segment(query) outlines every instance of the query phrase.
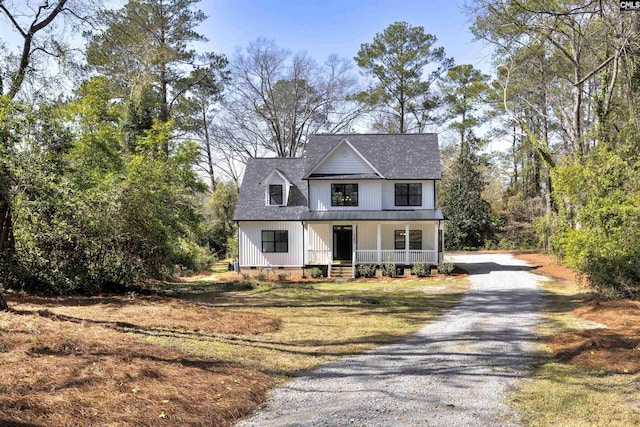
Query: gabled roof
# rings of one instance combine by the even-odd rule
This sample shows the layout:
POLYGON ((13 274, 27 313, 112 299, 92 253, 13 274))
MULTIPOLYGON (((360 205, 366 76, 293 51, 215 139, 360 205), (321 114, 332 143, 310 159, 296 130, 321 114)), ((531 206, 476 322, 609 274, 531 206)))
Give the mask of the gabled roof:
POLYGON ((436 210, 356 211, 350 214, 346 211, 310 212, 308 208, 308 186, 304 179, 381 179, 408 180, 441 179, 440 156, 436 134, 397 134, 393 135, 369 134, 351 134, 347 135, 315 135, 310 137, 305 158, 251 158, 247 163, 234 216, 235 221, 281 220, 281 221, 330 219, 340 215, 354 219, 373 219, 382 220, 405 219, 442 219, 442 213, 436 210), (345 139, 350 147, 372 167, 371 173, 361 173, 349 171, 321 176, 306 177, 316 168, 338 147, 346 144, 345 139), (274 172, 284 176, 291 185, 286 206, 266 205, 265 182, 274 172))
POLYGON ((440 154, 436 134, 372 134, 326 135, 310 135, 306 153, 307 163, 306 175, 310 174, 345 138, 385 179, 441 179, 440 162, 440 154))
POLYGON ((307 191, 307 185, 302 180, 305 169, 305 158, 250 158, 247 163, 234 216, 234 221, 247 220, 299 220, 302 214, 308 210, 307 191), (265 206, 265 188, 262 182, 272 173, 275 168, 285 175, 293 186, 291 187, 287 206, 265 206))
POLYGON ((268 172, 267 175, 264 176, 262 181, 261 182, 261 183, 265 183, 274 173, 278 175, 286 182, 290 184, 291 184, 291 180, 287 175, 287 174, 277 168, 274 168, 268 172))
POLYGON ((333 145, 333 146, 315 165, 311 163, 310 159, 307 165, 307 172, 305 178, 316 176, 316 172, 324 166, 328 162, 336 159, 331 156, 337 154, 337 151, 342 148, 344 150, 353 153, 359 160, 361 164, 359 166, 365 170, 360 170, 360 173, 366 173, 374 175, 381 179, 385 177, 372 165, 370 161, 357 150, 348 140, 349 139, 343 137, 338 143, 333 145))

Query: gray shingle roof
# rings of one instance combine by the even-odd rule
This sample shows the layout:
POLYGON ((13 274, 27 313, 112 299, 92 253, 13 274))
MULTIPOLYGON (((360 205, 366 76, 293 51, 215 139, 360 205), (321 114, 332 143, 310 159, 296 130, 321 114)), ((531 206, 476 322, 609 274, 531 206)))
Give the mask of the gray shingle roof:
POLYGON ((344 134, 326 135, 314 135, 309 138, 306 155, 307 161, 307 176, 313 170, 336 145, 345 139, 351 144, 387 179, 441 179, 440 162, 440 154, 438 145, 437 134, 344 134))
MULTIPOLYGON (((340 134, 338 135, 315 135, 309 138, 306 158, 252 158, 247 163, 234 218, 235 221, 284 220, 318 220, 323 214, 329 219, 415 220, 443 219, 440 210, 391 211, 346 211, 312 212, 308 211, 308 185, 304 180, 334 147, 345 139, 355 148, 387 179, 441 179, 440 156, 436 134, 340 134), (265 206, 265 189, 262 182, 273 169, 277 169, 293 183, 287 206, 265 206), (345 215, 350 217, 333 219, 332 215, 345 215)), ((330 178, 370 179, 378 176, 365 174, 332 176, 330 178)))
POLYGON ((362 220, 395 221, 430 220, 445 220, 441 210, 425 209, 421 210, 365 211, 361 210, 325 211, 309 211, 305 213, 301 219, 305 221, 323 221, 362 220))
POLYGON ((247 163, 233 220, 299 220, 302 214, 308 211, 307 190, 307 185, 302 179, 305 169, 305 158, 251 158, 247 163), (293 185, 291 189, 287 206, 265 206, 265 188, 262 184, 263 179, 275 168, 284 173, 293 185))

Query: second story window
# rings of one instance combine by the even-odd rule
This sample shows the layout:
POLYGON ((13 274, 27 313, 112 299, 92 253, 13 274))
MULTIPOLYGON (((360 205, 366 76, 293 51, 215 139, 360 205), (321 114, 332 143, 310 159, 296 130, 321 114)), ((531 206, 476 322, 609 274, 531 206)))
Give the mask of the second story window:
POLYGON ((395 206, 422 206, 422 183, 402 183, 400 184, 395 184, 395 206))
POLYGON ((358 184, 331 184, 331 206, 358 206, 358 184))
POLYGON ((283 186, 281 185, 269 185, 269 205, 282 205, 283 203, 283 186))

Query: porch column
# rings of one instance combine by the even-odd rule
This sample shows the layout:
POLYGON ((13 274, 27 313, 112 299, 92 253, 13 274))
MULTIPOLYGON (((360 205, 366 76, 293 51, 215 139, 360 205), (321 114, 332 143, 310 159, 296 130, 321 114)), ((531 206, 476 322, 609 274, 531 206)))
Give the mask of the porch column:
POLYGON ((382 235, 381 229, 381 225, 379 222, 377 225, 377 247, 376 245, 377 253, 377 263, 380 264, 381 262, 381 233, 382 235))
POLYGON ((357 225, 353 223, 352 228, 352 278, 355 278, 355 269, 357 258, 356 260, 357 250, 357 225))
POLYGON ((333 257, 333 224, 329 222, 329 240, 328 238, 329 253, 327 262, 328 264, 327 276, 331 278, 331 269, 333 257))
POLYGON ((410 226, 409 224, 405 224, 405 264, 409 264, 409 248, 410 238, 409 234, 410 230, 410 226))
POLYGON ((309 233, 308 224, 303 222, 303 239, 304 247, 303 262, 303 266, 309 264, 309 254, 310 248, 309 233))
POLYGON ((434 244, 435 264, 438 264, 439 262, 438 240, 439 228, 439 223, 435 223, 434 230, 435 228, 434 237, 434 244))

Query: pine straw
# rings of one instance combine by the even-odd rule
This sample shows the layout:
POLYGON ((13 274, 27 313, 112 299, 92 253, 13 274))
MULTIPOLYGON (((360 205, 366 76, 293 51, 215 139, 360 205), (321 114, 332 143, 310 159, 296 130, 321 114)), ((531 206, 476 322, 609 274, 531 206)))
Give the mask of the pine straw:
POLYGON ((554 356, 573 365, 596 369, 605 369, 610 372, 627 373, 635 373, 640 372, 640 302, 627 300, 616 301, 593 301, 573 311, 574 316, 597 322, 606 325, 609 329, 601 328, 584 330, 576 332, 568 332, 554 336, 549 343, 554 356))
POLYGON ((153 332, 148 329, 162 329, 198 331, 216 334, 239 334, 248 335, 274 331, 279 327, 280 321, 277 317, 258 312, 236 311, 217 309, 201 304, 187 302, 172 298, 139 296, 135 298, 129 298, 122 296, 110 296, 106 297, 82 297, 42 298, 38 297, 10 298, 10 306, 17 311, 39 312, 42 316, 66 316, 65 320, 91 322, 108 326, 153 332))
MULTIPOLYGON (((411 269, 407 266, 404 270, 404 275, 395 278, 379 275, 375 277, 368 278, 362 277, 355 279, 347 279, 351 282, 383 282, 392 280, 412 282, 418 280, 443 280, 449 277, 463 278, 468 276, 468 272, 456 266, 450 275, 441 274, 439 273, 431 276, 423 277, 418 277, 410 273, 411 269)), ((280 272, 277 270, 265 275, 269 280, 278 283, 330 283, 335 282, 335 278, 312 278, 306 274, 303 278, 302 273, 285 272, 280 272), (278 274, 284 275, 285 280, 279 280, 278 274)), ((240 283, 246 279, 241 274, 233 272, 226 272, 226 273, 214 275, 216 279, 223 282, 236 283, 240 283)), ((212 278, 209 276, 201 277, 199 276, 192 276, 179 279, 188 283, 212 278)))
POLYGON ((185 355, 181 352, 154 345, 129 335, 88 323, 67 322, 30 314, 0 313, 0 425, 113 426, 133 425, 142 426, 177 425, 204 426, 226 426, 250 412, 263 401, 266 392, 273 384, 269 377, 256 371, 185 355))
POLYGON ((538 253, 518 253, 514 257, 529 262, 533 267, 535 272, 558 279, 570 281, 575 283, 578 281, 578 277, 575 271, 569 267, 565 265, 557 263, 554 257, 550 255, 538 253))

